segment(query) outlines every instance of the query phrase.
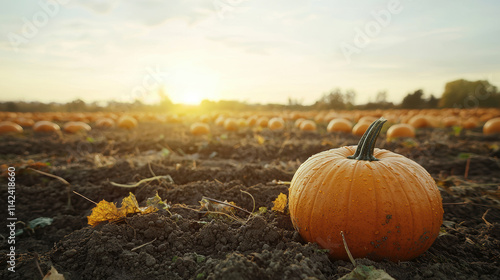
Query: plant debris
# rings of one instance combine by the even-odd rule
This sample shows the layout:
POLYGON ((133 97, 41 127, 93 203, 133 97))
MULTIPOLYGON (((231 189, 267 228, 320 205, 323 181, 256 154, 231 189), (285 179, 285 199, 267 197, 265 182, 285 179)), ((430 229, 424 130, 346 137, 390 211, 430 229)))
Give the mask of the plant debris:
POLYGON ((116 204, 112 202, 108 202, 104 200, 100 201, 92 210, 92 214, 88 216, 88 224, 94 227, 95 226, 105 221, 110 222, 116 222, 121 220, 131 214, 146 214, 155 212, 161 209, 166 209, 168 206, 168 204, 159 198, 158 194, 150 200, 150 204, 145 207, 139 207, 138 203, 134 194, 130 193, 128 197, 123 198, 120 208, 117 208, 116 204))

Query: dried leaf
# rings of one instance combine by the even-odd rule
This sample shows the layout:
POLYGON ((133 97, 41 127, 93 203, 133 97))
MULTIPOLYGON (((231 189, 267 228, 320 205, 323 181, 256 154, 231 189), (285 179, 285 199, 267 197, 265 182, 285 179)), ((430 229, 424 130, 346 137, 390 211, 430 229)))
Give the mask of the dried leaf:
POLYGON ((114 203, 111 203, 104 200, 101 200, 97 205, 97 206, 92 209, 92 211, 91 215, 87 217, 89 225, 94 226, 95 226, 102 222, 107 221, 115 221, 125 217, 121 215, 121 214, 114 203))
POLYGON ((280 193, 276 199, 276 200, 273 201, 273 205, 274 205, 272 209, 274 211, 276 211, 284 213, 287 203, 287 195, 280 193))
POLYGON ((323 141, 322 139, 321 145, 324 146, 335 146, 335 145, 332 141, 324 139, 323 141))
MULTIPOLYGON (((235 208, 234 208, 230 206, 203 198, 200 202, 201 206, 205 209, 210 212, 219 212, 228 214, 232 214, 235 212, 235 208)), ((236 206, 237 205, 233 202, 229 202, 226 200, 223 202, 229 204, 236 206)))
POLYGON ((168 205, 159 197, 157 193, 154 197, 148 199, 148 206, 144 207, 139 207, 138 203, 134 194, 129 192, 129 196, 123 199, 120 208, 117 208, 115 204, 103 200, 97 204, 97 206, 93 208, 90 216, 88 216, 88 224, 94 226, 105 221, 114 222, 126 217, 128 216, 126 215, 139 213, 140 214, 146 214, 155 212, 159 210, 158 206, 163 205, 167 205, 162 207, 166 210, 168 205))
POLYGON ((388 274, 383 270, 379 269, 377 269, 372 266, 358 265, 353 271, 339 279, 340 280, 369 280, 367 279, 374 280, 393 280, 395 279, 388 274))
POLYGON ((140 212, 140 208, 137 201, 135 195, 131 194, 130 192, 128 197, 123 198, 121 206, 119 210, 121 215, 126 216, 129 214, 132 214, 140 212))
POLYGON ((170 209, 170 205, 165 201, 162 200, 158 194, 158 192, 157 191, 154 197, 152 197, 148 198, 146 204, 148 207, 150 206, 154 207, 158 209, 163 209, 167 210, 170 209))
POLYGON ((260 145, 264 144, 265 140, 265 139, 264 137, 260 135, 256 135, 257 141, 260 145))
POLYGON ((48 273, 44 276, 43 280, 65 280, 65 278, 63 274, 58 273, 58 271, 52 266, 48 273))

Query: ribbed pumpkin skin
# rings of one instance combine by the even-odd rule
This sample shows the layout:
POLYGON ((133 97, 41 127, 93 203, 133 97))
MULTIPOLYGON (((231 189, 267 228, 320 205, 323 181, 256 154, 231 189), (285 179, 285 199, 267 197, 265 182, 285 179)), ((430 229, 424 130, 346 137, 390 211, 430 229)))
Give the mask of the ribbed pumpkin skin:
POLYGON ((290 214, 294 227, 306 241, 318 243, 322 247, 330 250, 330 256, 335 259, 349 260, 340 234, 343 230, 350 251, 355 258, 366 257, 375 260, 388 259, 392 261, 403 261, 413 259, 427 250, 438 236, 443 217, 442 199, 433 179, 423 167, 401 155, 386 150, 375 148, 374 155, 379 161, 369 161, 349 159, 346 157, 354 154, 357 146, 349 146, 322 152, 311 157, 299 167, 292 180, 289 193, 289 204, 290 214))

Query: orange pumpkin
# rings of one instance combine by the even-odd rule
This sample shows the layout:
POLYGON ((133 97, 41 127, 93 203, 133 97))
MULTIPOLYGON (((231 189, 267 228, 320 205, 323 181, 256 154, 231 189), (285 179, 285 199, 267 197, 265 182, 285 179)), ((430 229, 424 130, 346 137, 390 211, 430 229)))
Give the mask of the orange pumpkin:
POLYGON ((355 135, 362 136, 367 130, 370 125, 370 123, 366 122, 358 122, 352 129, 352 133, 355 135))
POLYGON ((100 118, 95 121, 96 128, 97 127, 103 128, 107 128, 114 127, 115 126, 115 122, 114 120, 110 118, 107 118, 103 117, 105 118, 100 118))
POLYGON ((364 116, 359 118, 358 123, 365 122, 369 124, 370 124, 377 120, 377 117, 371 116, 364 116))
POLYGON ((257 123, 258 117, 256 116, 252 116, 248 117, 247 121, 249 126, 255 126, 257 123))
POLYGON ((316 131, 317 127, 315 122, 312 120, 303 120, 300 124, 300 130, 305 131, 316 131))
POLYGON ((14 122, 23 127, 32 127, 34 125, 34 121, 32 119, 28 118, 21 117, 14 120, 16 121, 14 122))
POLYGON ((460 120, 457 117, 451 116, 449 117, 444 118, 442 122, 445 127, 450 127, 457 126, 460 124, 460 120))
POLYGON ((33 130, 36 132, 48 132, 46 133, 59 132, 60 130, 60 129, 59 125, 49 121, 37 121, 33 126, 33 130))
POLYGON ((63 125, 63 130, 68 133, 87 132, 91 130, 91 127, 87 124, 83 122, 79 121, 75 121, 77 122, 67 122, 67 123, 63 125))
POLYGON ((489 120, 484 124, 483 129, 483 134, 488 135, 493 134, 500 133, 500 117, 496 118, 494 118, 489 120))
POLYGON ((348 146, 322 152, 312 156, 299 167, 292 180, 289 191, 289 204, 290 216, 294 227, 306 242, 314 242, 328 250, 331 258, 348 260, 340 232, 343 231, 350 251, 354 258, 369 258, 375 260, 388 259, 392 261, 405 261, 415 258, 427 250, 438 236, 443 217, 442 199, 434 180, 422 166, 403 156, 387 150, 374 148, 375 142, 386 119, 382 118, 373 123, 361 139, 358 146, 348 146))
POLYGON ((301 122, 302 123, 305 119, 303 118, 299 118, 295 120, 294 125, 296 127, 300 129, 301 122))
POLYGON ((221 116, 223 115, 219 116, 214 120, 216 121, 214 121, 217 126, 224 126, 225 118, 226 120, 225 116, 221 116))
POLYGON ((415 115, 417 116, 413 116, 410 120, 409 118, 408 124, 409 124, 415 128, 419 128, 430 127, 431 125, 430 121, 426 116, 422 115, 415 115))
POLYGON ((478 126, 478 122, 477 119, 473 118, 470 118, 465 120, 461 123, 461 127, 465 129, 473 129, 477 127, 478 126))
POLYGON ((387 138, 391 139, 403 137, 407 137, 414 138, 415 136, 415 128, 408 124, 395 124, 390 127, 387 131, 387 138))
POLYGON ((205 135, 210 133, 210 129, 208 124, 203 122, 196 122, 192 124, 191 123, 190 130, 191 134, 196 135, 205 135))
POLYGON ((21 133, 23 132, 23 128, 19 125, 13 122, 9 121, 4 121, 0 122, 0 134, 9 133, 21 133))
POLYGON ((246 127, 248 126, 248 122, 246 118, 241 118, 237 119, 237 125, 240 127, 246 127))
POLYGON ((134 117, 128 116, 124 116, 120 118, 117 123, 118 127, 126 129, 132 129, 136 127, 137 127, 138 124, 136 119, 134 117))
POLYGON ((211 119, 209 115, 203 115, 199 117, 199 121, 203 122, 204 123, 208 123, 212 120, 211 119))
POLYGON ((223 125, 225 129, 225 130, 232 131, 237 131, 238 129, 238 122, 233 118, 226 118, 223 125))
POLYGON ((285 123, 283 119, 279 117, 274 117, 276 118, 271 118, 268 123, 268 127, 270 130, 277 131, 283 130, 285 126, 285 123))
POLYGON ((350 133, 352 130, 352 123, 349 121, 345 119, 341 118, 335 118, 330 121, 327 127, 327 131, 330 132, 341 132, 350 133))
POLYGON ((74 114, 70 114, 69 117, 70 120, 76 122, 85 122, 85 123, 89 122, 89 121, 85 114, 81 113, 72 113, 74 114))
POLYGON ((265 117, 261 117, 257 119, 256 124, 258 126, 263 127, 261 128, 266 128, 268 126, 269 118, 265 117))

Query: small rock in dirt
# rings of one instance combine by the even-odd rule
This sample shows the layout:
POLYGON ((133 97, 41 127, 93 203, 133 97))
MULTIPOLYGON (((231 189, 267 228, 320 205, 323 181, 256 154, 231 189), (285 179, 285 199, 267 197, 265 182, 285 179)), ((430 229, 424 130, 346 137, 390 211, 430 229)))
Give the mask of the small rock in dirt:
POLYGON ((155 221, 156 226, 161 227, 163 226, 164 222, 163 220, 159 219, 155 221))
POLYGON ((145 259, 145 264, 147 267, 151 267, 155 265, 156 263, 156 259, 151 255, 147 253, 143 252, 141 252, 140 257, 145 259))
POLYGON ((426 278, 429 278, 433 276, 434 274, 432 270, 426 270, 424 271, 422 276, 426 278))
POLYGON ((163 252, 167 250, 168 248, 167 244, 165 243, 161 244, 157 247, 157 248, 159 252, 163 252))
POLYGON ((77 253, 76 249, 71 249, 66 251, 62 254, 66 257, 69 258, 73 257, 77 253))

